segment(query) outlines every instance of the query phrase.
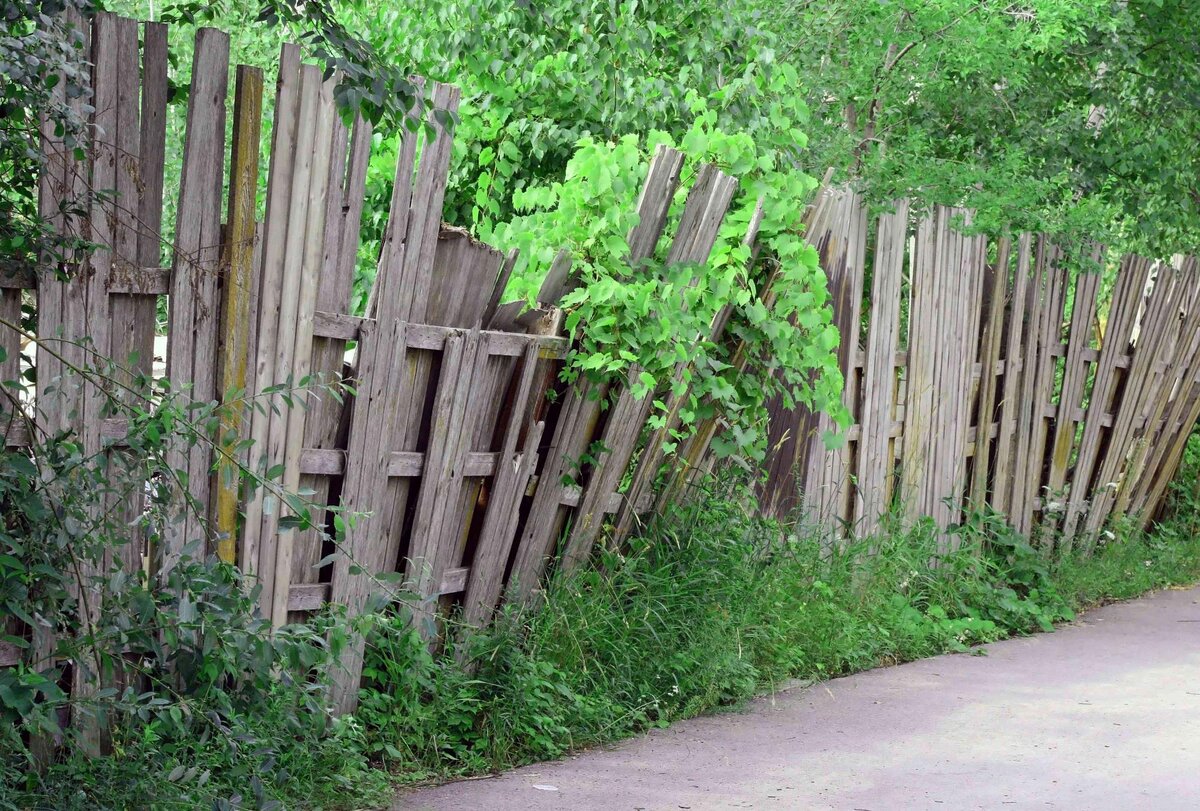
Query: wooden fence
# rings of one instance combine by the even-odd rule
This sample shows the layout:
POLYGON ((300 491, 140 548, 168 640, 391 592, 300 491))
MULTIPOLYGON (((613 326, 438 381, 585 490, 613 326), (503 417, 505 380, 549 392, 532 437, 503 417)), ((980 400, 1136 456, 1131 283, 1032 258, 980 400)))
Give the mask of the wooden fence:
POLYGON ((1190 256, 1167 264, 1129 255, 1121 259, 1110 294, 1100 297, 1101 272, 1107 259, 1099 245, 1064 247, 1048 236, 1026 234, 995 240, 970 234, 970 211, 940 207, 917 218, 903 200, 868 229, 861 199, 849 190, 826 190, 810 211, 810 239, 820 249, 843 341, 839 358, 846 381, 843 401, 852 418, 839 446, 828 450, 819 435, 835 427, 827 416, 773 408, 768 476, 759 490, 764 511, 781 517, 799 509, 816 525, 869 536, 889 513, 912 520, 929 515, 944 529, 985 505, 1005 514, 1023 534, 1039 529, 1042 544, 1070 546, 1082 531, 1089 544, 1108 519, 1128 515, 1147 525, 1160 506, 1200 410, 1200 274, 1190 256))
MULTIPOLYGON (((99 13, 90 26, 96 137, 81 160, 44 132, 49 165, 41 187, 43 212, 65 231, 77 229, 101 246, 67 282, 50 273, 0 275, 0 317, 16 322, 23 297, 36 308, 38 333, 47 341, 87 338, 101 357, 138 357, 135 371, 150 372, 158 299, 170 300, 165 374, 201 403, 232 394, 262 399, 311 375, 353 381, 355 397, 224 416, 224 454, 201 442, 172 456, 201 514, 165 531, 161 551, 170 556, 197 539, 262 583, 262 610, 277 626, 331 601, 359 611, 372 593, 392 589, 374 573, 400 572, 423 634, 437 636, 443 609, 458 604, 467 624, 484 625, 503 600, 528 602, 549 568, 570 569, 585 561, 601 535, 631 532, 639 513, 673 498, 681 478, 713 465, 707 447, 721 424, 711 419, 680 447, 673 486, 655 491, 669 428, 646 430, 650 398, 635 399, 630 385, 559 382, 567 345, 556 303, 570 284, 570 256, 560 254, 531 312, 500 301, 516 255, 505 256, 440 223, 453 135, 440 125, 402 137, 387 227, 367 317, 349 313, 372 131, 362 119, 347 128, 334 110, 333 85, 291 45, 280 54, 263 222, 256 222, 263 90, 262 71, 238 65, 230 94, 228 36, 207 28, 197 35, 170 264, 160 268, 167 80, 166 28, 99 13), (225 454, 238 454, 238 438, 252 441, 244 464, 279 477, 286 491, 310 490, 332 511, 365 516, 347 526, 338 551, 319 533, 284 521, 293 508, 262 489, 247 494, 225 454), (79 221, 62 215, 60 205, 90 188, 118 192, 79 221)), ((1130 257, 1123 262, 1100 347, 1094 345, 1098 274, 1070 275, 1066 256, 1046 237, 1021 236, 1014 244, 961 234, 955 222, 970 213, 939 208, 915 224, 903 202, 871 228, 860 200, 848 191, 827 190, 808 213, 833 292, 851 425, 840 448, 828 452, 814 437, 834 427, 827 416, 774 409, 769 477, 761 489, 765 510, 780 516, 799 506, 865 534, 897 500, 910 518, 929 514, 945 526, 968 504, 990 502, 1026 531, 1048 510, 1046 493, 1066 492, 1065 526, 1095 530, 1111 513, 1153 513, 1200 409, 1195 273, 1130 257), (860 335, 869 256, 872 308, 860 335)), ((695 176, 673 233, 664 237, 684 158, 660 148, 648 168, 628 249, 633 261, 650 256, 665 237, 669 262, 706 262, 736 189, 736 180, 709 166, 695 176)), ((119 453, 128 426, 104 415, 101 392, 84 386, 71 406, 37 411, 42 426, 76 429, 89 453, 119 453)), ((354 708, 365 643, 358 638, 335 675, 335 701, 342 712, 354 708)), ((64 375, 62 362, 38 353, 39 399, 64 375)), ((424 89, 433 109, 455 112, 458 89, 436 83, 424 89)), ((0 328, 9 359, 0 377, 17 377, 18 335, 0 328)), ((28 445, 29 434, 15 420, 4 429, 8 446, 28 445)), ((134 539, 120 564, 138 566, 146 539, 134 539)), ((68 341, 63 363, 85 366, 84 351, 68 341)), ((708 339, 723 341, 724 318, 717 318, 708 339)), ((667 396, 668 415, 677 414, 680 400, 667 396)), ((753 244, 759 216, 745 237, 753 244)))

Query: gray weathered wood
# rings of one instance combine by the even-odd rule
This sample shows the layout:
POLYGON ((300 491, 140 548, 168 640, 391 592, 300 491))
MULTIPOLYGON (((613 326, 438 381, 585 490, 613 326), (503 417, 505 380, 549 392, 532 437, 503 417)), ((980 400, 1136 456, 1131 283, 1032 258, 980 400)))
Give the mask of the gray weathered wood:
MULTIPOLYGON (((193 401, 207 403, 216 399, 216 343, 219 309, 217 289, 224 162, 225 128, 229 51, 229 36, 215 29, 201 28, 196 36, 174 244, 167 368, 174 389, 193 401)), ((174 448, 167 457, 171 467, 185 475, 189 503, 179 522, 164 531, 165 552, 176 556, 189 541, 202 537, 209 508, 211 452, 207 444, 199 442, 186 449, 174 448)))
POLYGON ((1152 266, 1151 262, 1135 255, 1128 255, 1122 259, 1112 296, 1110 309, 1098 359, 1082 436, 1074 466, 1072 480, 1062 532, 1064 546, 1069 549, 1073 542, 1080 518, 1093 487, 1092 477, 1099 459, 1103 432, 1113 423, 1105 424, 1105 417, 1109 415, 1120 372, 1117 361, 1128 359, 1127 353, 1152 266))
POLYGON ((996 459, 990 501, 992 508, 1000 512, 1006 512, 1010 503, 1016 466, 1017 426, 1022 407, 1020 396, 1025 357, 1026 308, 1029 300, 1029 274, 1032 239, 1031 234, 1023 233, 1018 237, 1016 254, 1017 264, 1012 276, 1010 306, 1004 341, 1004 359, 1003 382, 1000 395, 1000 410, 995 455, 996 459))
MULTIPOLYGON (((259 477, 264 476, 270 467, 268 441, 276 395, 263 394, 276 385, 274 361, 277 343, 294 165, 296 160, 296 132, 300 98, 299 48, 286 43, 281 49, 268 180, 257 314, 258 327, 252 385, 248 386, 247 396, 255 398, 250 430, 252 469, 259 477)), ((248 576, 274 577, 274 558, 263 556, 262 526, 268 495, 266 486, 259 486, 247 500, 241 548, 239 552, 240 569, 248 576)), ((269 613, 268 591, 263 589, 264 613, 269 613)))
MULTIPOLYGON (((434 123, 434 138, 424 144, 414 180, 416 133, 406 132, 401 144, 390 215, 372 299, 378 328, 363 330, 358 358, 360 386, 351 423, 344 503, 349 510, 374 513, 346 534, 344 555, 335 561, 332 576, 331 599, 346 606, 352 615, 360 612, 375 584, 373 574, 396 569, 400 548, 400 522, 408 500, 407 482, 387 479, 387 461, 392 450, 410 450, 416 439, 400 432, 411 416, 400 411, 410 403, 416 388, 410 379, 405 334, 408 320, 423 321, 440 224, 452 141, 444 126, 434 123), (351 564, 362 568, 362 574, 350 574, 351 564)), ((348 712, 355 708, 365 640, 355 636, 348 642, 341 669, 334 675, 333 700, 339 711, 348 712)), ((431 100, 433 107, 454 114, 460 97, 458 89, 435 83, 431 100)))
MULTIPOLYGON (((1000 379, 997 369, 1004 340, 1005 312, 1008 298, 1009 266, 1011 243, 1009 239, 1003 238, 997 243, 997 261, 987 269, 984 281, 984 303, 986 315, 983 324, 981 355, 982 375, 980 381, 977 416, 977 430, 986 427, 990 430, 996 418, 1000 379)), ((989 488, 993 444, 988 438, 982 441, 976 440, 972 465, 972 479, 969 502, 972 509, 982 508, 986 504, 989 488)))
POLYGON ((879 217, 875 246, 871 300, 872 304, 866 349, 866 362, 863 379, 863 401, 859 447, 856 532, 869 536, 878 530, 881 518, 890 508, 894 460, 893 441, 890 435, 894 417, 896 379, 895 354, 899 344, 901 289, 908 235, 908 200, 896 201, 893 211, 879 217))
MULTIPOLYGON (((329 202, 326 208, 326 239, 324 264, 316 302, 317 312, 343 313, 349 310, 365 195, 365 181, 371 143, 371 126, 360 117, 355 122, 349 145, 348 161, 345 152, 345 136, 339 121, 331 166, 329 202)), ((305 449, 331 449, 337 446, 345 416, 345 404, 333 396, 321 395, 310 400, 304 442, 305 449)), ((314 376, 320 375, 328 385, 342 380, 347 339, 318 336, 314 338, 311 368, 314 376)), ((314 528, 299 534, 296 538, 291 579, 293 583, 316 583, 322 574, 314 568, 324 554, 320 535, 314 528)), ((330 477, 310 474, 301 477, 300 488, 313 491, 312 501, 318 505, 327 503, 330 493, 330 477)), ((324 526, 326 518, 318 515, 319 526, 324 526)), ((314 322, 314 335, 317 327, 318 317, 314 322)))
POLYGON ((1078 424, 1073 415, 1083 402, 1089 367, 1082 353, 1088 346, 1096 309, 1101 274, 1091 271, 1077 274, 1066 359, 1064 364, 1058 411, 1050 454, 1047 487, 1050 498, 1063 498, 1078 424))
POLYGON ((536 465, 538 447, 544 428, 544 422, 526 425, 526 407, 539 364, 535 345, 531 345, 522 359, 521 371, 499 453, 496 474, 493 481, 464 599, 463 621, 478 628, 489 620, 501 594, 506 566, 512 547, 525 491, 536 465), (522 450, 516 450, 521 432, 526 434, 522 450))

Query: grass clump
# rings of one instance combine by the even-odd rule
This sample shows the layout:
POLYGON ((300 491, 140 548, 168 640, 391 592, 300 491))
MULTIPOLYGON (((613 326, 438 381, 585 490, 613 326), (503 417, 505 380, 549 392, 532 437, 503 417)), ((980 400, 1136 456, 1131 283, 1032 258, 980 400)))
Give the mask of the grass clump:
POLYGON ((544 759, 736 704, 796 678, 817 680, 970 647, 1009 636, 1050 630, 1081 608, 1200 578, 1200 544, 1188 522, 1199 506, 1184 492, 1174 494, 1174 515, 1149 534, 1122 527, 1092 555, 1050 561, 995 515, 978 514, 952 532, 953 551, 939 551, 938 532, 929 524, 840 547, 754 517, 733 492, 711 492, 659 519, 626 549, 602 551, 592 566, 570 577, 553 579, 533 610, 506 610, 486 633, 462 634, 451 652, 434 655, 403 618, 379 621, 359 710, 368 752, 403 783, 492 771, 544 759))

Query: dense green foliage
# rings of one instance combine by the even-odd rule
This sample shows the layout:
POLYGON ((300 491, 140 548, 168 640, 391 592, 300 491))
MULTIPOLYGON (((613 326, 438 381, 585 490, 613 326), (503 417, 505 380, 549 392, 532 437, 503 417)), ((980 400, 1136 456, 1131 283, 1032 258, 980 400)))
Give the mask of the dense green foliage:
POLYGON ((1018 4, 965 0, 835 1, 768 3, 764 25, 794 45, 787 51, 803 78, 802 92, 812 108, 811 149, 818 166, 828 165, 860 175, 876 201, 909 194, 921 201, 969 205, 980 210, 982 224, 1075 233, 1162 256, 1193 247, 1200 232, 1196 154, 1191 145, 1198 125, 1196 101, 1200 92, 1200 49, 1195 8, 1188 0, 1033 0, 1018 4))
MULTIPOLYGON (((195 505, 180 496, 180 474, 170 463, 171 450, 219 441, 223 409, 243 407, 236 399, 226 406, 192 403, 167 386, 109 365, 69 369, 48 392, 47 412, 70 408, 58 400, 81 387, 109 392, 106 413, 125 420, 129 430, 121 452, 87 451, 80 437, 68 431, 46 434, 29 424, 32 446, 0 450, 0 639, 24 653, 22 664, 0 669, 0 808, 259 807, 331 802, 335 795, 377 796, 385 781, 368 773, 353 721, 334 722, 326 702, 327 679, 348 631, 345 621, 331 616, 275 631, 258 613, 258 594, 236 568, 217 560, 197 538, 172 547, 165 539, 195 505), (35 739, 61 739, 57 757, 35 739), (106 748, 114 757, 95 757, 106 748)), ((302 506, 274 483, 243 469, 244 477, 295 507, 302 506)), ((0 389, 0 414, 23 421, 10 388, 0 389)), ((295 399, 292 391, 279 391, 279 406, 295 399)), ((56 347, 42 344, 43 357, 56 347)))

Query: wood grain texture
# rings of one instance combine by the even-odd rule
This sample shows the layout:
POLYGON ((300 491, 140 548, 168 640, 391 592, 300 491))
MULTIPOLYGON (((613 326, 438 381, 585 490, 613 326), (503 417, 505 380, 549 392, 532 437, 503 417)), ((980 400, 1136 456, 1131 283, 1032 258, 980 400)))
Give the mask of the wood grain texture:
MULTIPOLYGON (((286 43, 281 50, 275 105, 266 202, 257 314, 256 348, 252 385, 248 385, 247 396, 254 399, 250 428, 252 471, 262 479, 270 468, 268 442, 276 397, 268 392, 276 385, 274 360, 277 346, 291 195, 296 154, 296 132, 300 98, 299 48, 286 43)), ((251 577, 274 576, 273 547, 264 559, 262 537, 263 517, 268 495, 264 486, 257 486, 246 501, 243 533, 239 561, 243 573, 251 577)), ((269 604, 264 603, 264 614, 269 614, 269 604)))
MULTIPOLYGON (((692 363, 679 361, 675 366, 669 386, 658 398, 666 401, 661 426, 650 432, 642 448, 614 523, 613 541, 618 543, 632 531, 637 520, 638 504, 648 498, 663 467, 667 444, 680 427, 681 411, 691 399, 691 385, 692 363)), ((700 176, 690 191, 680 225, 679 233, 694 229, 700 238, 691 237, 688 247, 680 246, 678 255, 684 261, 706 263, 717 234, 737 187, 736 180, 707 165, 701 167, 700 176)), ((647 392, 638 415, 639 423, 646 422, 655 392, 647 392)), ((713 323, 708 333, 695 336, 696 341, 716 341, 712 330, 722 328, 713 323)))
POLYGON ((1098 480, 1085 524, 1089 544, 1108 518, 1116 502, 1133 448, 1139 421, 1155 388, 1156 366, 1170 343, 1172 322, 1178 322, 1180 298, 1183 291, 1177 272, 1168 265, 1159 265, 1145 310, 1138 324, 1129 372, 1121 391, 1119 403, 1113 403, 1114 419, 1103 460, 1098 469, 1098 480))
MULTIPOLYGON (((297 389, 297 404, 287 410, 283 438, 283 489, 291 501, 286 512, 294 518, 311 521, 311 506, 307 499, 299 495, 301 474, 300 462, 308 412, 308 401, 314 396, 310 377, 317 292, 321 282, 326 242, 326 201, 329 191, 332 140, 337 112, 333 98, 334 77, 320 83, 316 101, 316 130, 313 140, 312 166, 304 209, 306 219, 300 263, 294 341, 288 378, 297 389)), ((297 529, 289 526, 279 532, 272 597, 272 623, 276 628, 286 624, 288 591, 293 564, 293 551, 297 529)), ((310 75, 306 66, 302 71, 302 82, 310 75)))
POLYGON ((217 463, 214 529, 217 534, 217 554, 224 562, 233 563, 237 560, 236 539, 241 486, 237 445, 243 437, 243 408, 241 403, 247 384, 247 369, 250 364, 251 306, 255 245, 257 226, 255 219, 262 106, 263 79, 261 70, 241 65, 236 70, 236 78, 226 240, 223 246, 219 366, 219 392, 225 404, 221 417, 220 456, 217 463))
MULTIPOLYGON (((984 278, 983 301, 984 311, 982 330, 980 363, 981 369, 976 424, 977 431, 986 427, 990 431, 998 416, 997 409, 1002 371, 998 370, 1005 332, 1005 317, 1009 288, 1011 244, 1010 239, 1002 238, 996 245, 996 261, 987 268, 984 278)), ((993 442, 986 438, 981 441, 976 438, 972 464, 972 477, 968 503, 973 508, 982 508, 987 502, 991 479, 993 442)))
POLYGON ((1064 363, 1058 403, 1058 414, 1055 420, 1050 452, 1047 491, 1050 497, 1057 500, 1065 498, 1065 488, 1076 437, 1078 422, 1074 416, 1086 397, 1086 385, 1090 367, 1083 353, 1088 349, 1096 310, 1100 281, 1100 273, 1085 270, 1076 276, 1067 354, 1064 363))
POLYGON ((520 375, 512 400, 513 406, 503 431, 502 445, 498 455, 495 477, 488 495, 487 506, 464 597, 463 621, 471 627, 480 627, 489 621, 500 597, 507 563, 511 552, 520 515, 520 506, 537 463, 538 448, 544 429, 544 422, 527 425, 532 412, 528 409, 530 392, 540 369, 536 346, 532 343, 522 359, 520 375), (523 432, 526 438, 521 449, 517 447, 523 432))
POLYGON ((899 345, 901 294, 908 235, 908 200, 895 202, 894 210, 879 217, 876 235, 871 296, 871 310, 866 349, 866 362, 863 375, 863 399, 858 459, 858 480, 855 531, 867 537, 878 530, 881 518, 889 509, 893 479, 894 455, 891 428, 895 418, 896 369, 894 357, 899 345))
MULTIPOLYGON (((560 482, 580 476, 579 462, 592 440, 600 415, 601 400, 608 394, 605 388, 582 380, 567 389, 551 441, 538 473, 539 484, 520 535, 506 593, 509 600, 525 604, 531 598, 552 555, 567 516, 561 508, 558 493, 560 482)), ((653 253, 665 225, 670 203, 678 183, 683 161, 682 153, 660 146, 651 160, 639 199, 639 221, 628 237, 630 263, 635 266, 653 253)), ((603 484, 597 479, 597 488, 587 502, 590 515, 584 533, 598 531, 598 517, 593 511, 613 490, 600 494, 610 475, 603 484)), ((677 261, 690 247, 684 239, 677 248, 673 242, 668 261, 677 261)), ((573 560, 579 559, 579 549, 586 544, 585 535, 578 535, 573 560)), ((632 453, 632 441, 622 438, 622 453, 632 453)), ((695 223, 702 218, 694 206, 689 222, 695 223)), ((634 404, 627 402, 622 406, 622 412, 633 413, 634 404)))
MULTIPOLYGON (((564 550, 561 566, 568 571, 586 559, 601 530, 608 501, 633 461, 654 398, 648 392, 640 399, 633 395, 642 369, 634 366, 617 395, 599 438, 602 450, 597 454, 583 491, 579 508, 564 550)), ((667 265, 685 262, 705 266, 736 188, 736 181, 712 165, 701 166, 686 203, 666 258, 667 265)), ((624 494, 616 522, 618 538, 632 528, 638 504, 649 493, 662 462, 662 446, 677 423, 679 411, 686 401, 687 389, 685 384, 682 394, 667 393, 663 428, 651 433, 644 448, 640 465, 633 470, 630 486, 624 494)), ((635 264, 641 257, 632 251, 643 249, 639 242, 645 234, 638 227, 630 235, 631 259, 635 264)), ((647 216, 653 217, 661 202, 644 193, 640 202, 650 210, 647 216)), ((686 364, 677 364, 672 380, 683 384, 686 364)))
MULTIPOLYGON (((325 253, 316 302, 317 312, 345 313, 349 310, 365 195, 365 180, 371 145, 371 125, 359 117, 354 123, 352 133, 347 133, 337 117, 332 147, 328 201, 326 212, 325 253)), ((329 394, 319 394, 309 399, 303 444, 305 449, 333 449, 343 442, 347 415, 347 402, 329 394)), ((311 374, 327 385, 341 384, 344 378, 347 339, 316 335, 319 318, 315 316, 311 374)), ((327 554, 316 528, 299 531, 295 540, 291 583, 316 583, 323 576, 314 566, 327 554)), ((313 491, 312 502, 316 505, 328 504, 335 485, 330 476, 304 473, 300 480, 300 489, 313 491)), ((314 518, 318 526, 325 526, 329 519, 322 513, 314 518)))
POLYGON ((995 451, 996 460, 991 493, 991 506, 999 512, 1007 513, 1012 498, 1013 482, 1017 465, 1018 438, 1017 429, 1024 406, 1021 396, 1026 364, 1026 353, 1030 274, 1032 250, 1032 235, 1024 233, 1017 238, 1016 265, 1012 272, 1010 307, 1005 334, 1003 356, 1004 368, 1000 399, 999 427, 995 451))
MULTIPOLYGON (((217 288, 224 161, 226 102, 228 80, 229 38, 225 33, 204 27, 197 32, 193 60, 173 257, 167 371, 175 389, 193 401, 208 403, 216 399, 216 348, 219 307, 217 288)), ((189 448, 173 448, 167 459, 172 468, 185 474, 188 506, 180 521, 164 531, 165 552, 176 556, 188 542, 204 537, 204 519, 208 516, 211 487, 211 450, 206 443, 195 443, 189 448)))
MULTIPOLYGON (((433 125, 433 138, 422 146, 420 166, 415 166, 416 134, 408 131, 401 142, 390 214, 378 272, 369 307, 377 319, 377 330, 363 331, 358 358, 360 385, 370 384, 359 390, 350 427, 349 460, 344 488, 346 509, 373 514, 347 535, 346 546, 351 553, 336 560, 332 572, 331 600, 346 605, 352 616, 360 611, 375 586, 374 573, 394 571, 399 561, 402 523, 409 497, 407 481, 388 479, 386 465, 391 451, 415 449, 417 436, 408 433, 415 393, 423 387, 413 384, 405 336, 408 322, 425 320, 450 159, 451 135, 441 124, 433 125), (361 574, 350 574, 352 563, 363 569, 361 574)), ((334 676, 333 701, 341 713, 354 710, 365 642, 357 636, 348 643, 342 669, 334 676)), ((454 114, 461 96, 457 88, 435 83, 430 94, 432 107, 454 114)))

